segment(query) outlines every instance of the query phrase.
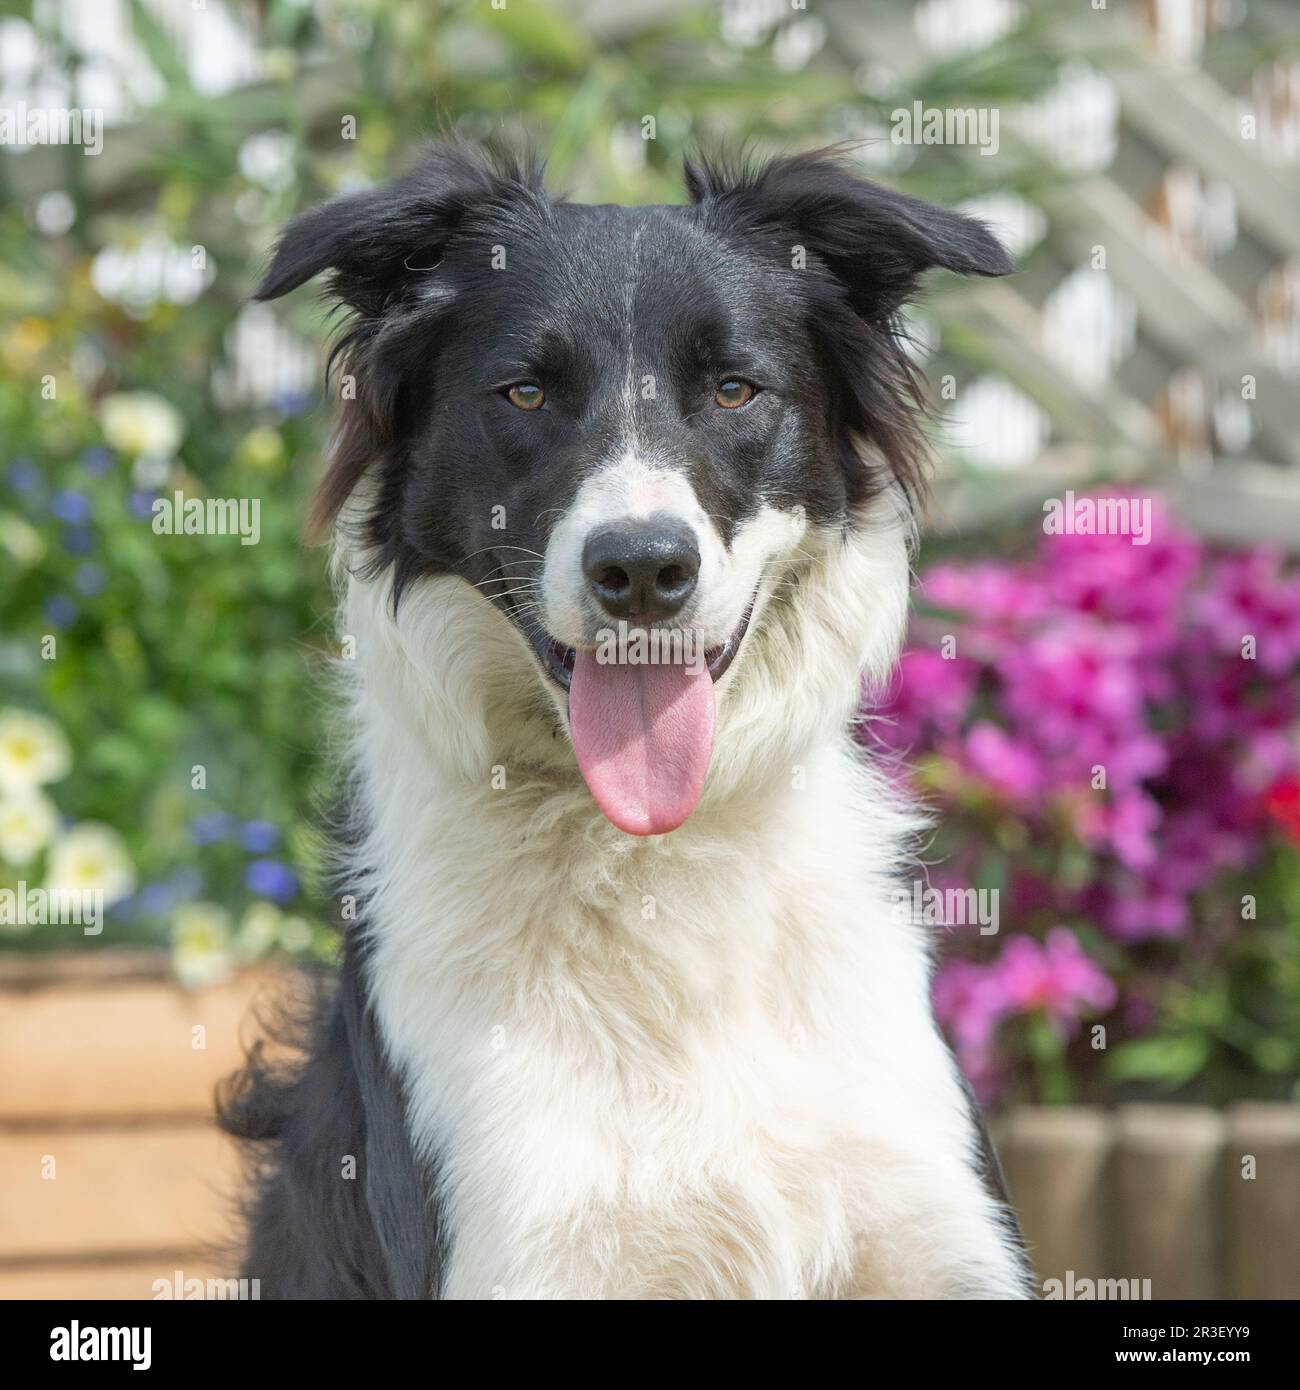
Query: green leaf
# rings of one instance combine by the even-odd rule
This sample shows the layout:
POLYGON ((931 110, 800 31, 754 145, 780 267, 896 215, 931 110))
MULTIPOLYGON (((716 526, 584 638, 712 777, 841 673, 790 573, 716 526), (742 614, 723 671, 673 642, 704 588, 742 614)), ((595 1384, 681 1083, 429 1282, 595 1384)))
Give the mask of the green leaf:
POLYGON ((1203 1070, 1209 1059, 1211 1049, 1209 1039, 1199 1035, 1183 1035, 1171 1037, 1142 1039, 1122 1044, 1111 1053, 1109 1070, 1113 1078, 1119 1081, 1156 1081, 1173 1088, 1186 1084, 1203 1070))

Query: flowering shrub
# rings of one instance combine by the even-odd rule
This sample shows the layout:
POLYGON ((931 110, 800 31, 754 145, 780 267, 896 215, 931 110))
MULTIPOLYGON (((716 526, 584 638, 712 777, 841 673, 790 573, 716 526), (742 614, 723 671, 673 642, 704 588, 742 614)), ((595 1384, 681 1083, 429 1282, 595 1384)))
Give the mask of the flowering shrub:
POLYGON ((21 876, 11 886, 0 876, 0 928, 25 928, 32 914, 42 926, 50 914, 43 903, 34 915, 28 911, 27 873, 38 870, 38 883, 45 892, 57 895, 98 894, 100 907, 111 907, 126 898, 135 886, 135 871, 120 835, 112 827, 90 821, 64 826, 46 787, 66 777, 71 769, 71 750, 61 730, 47 718, 21 709, 0 710, 0 864, 8 864, 21 876))
MULTIPOLYGON (((318 428, 295 399, 278 399, 263 407, 221 411, 197 396, 187 418, 157 391, 117 391, 92 401, 69 379, 55 402, 41 402, 19 381, 0 380, 0 435, 25 441, 28 451, 0 464, 0 562, 5 578, 3 631, 0 635, 0 946, 35 949, 169 943, 178 979, 193 987, 219 982, 241 963, 274 951, 329 953, 335 941, 311 888, 319 854, 310 819, 316 778, 329 776, 320 752, 325 702, 312 696, 313 654, 325 648, 329 607, 319 556, 298 543, 307 468, 319 445, 318 428), (243 545, 236 534, 159 535, 153 524, 156 504, 181 489, 186 495, 258 498, 263 544, 243 545), (104 920, 91 932, 52 905, 57 894, 101 903, 104 920)), ((145 329, 115 322, 118 341, 145 342, 145 329)), ((85 339, 84 325, 68 320, 67 339, 85 339)))
POLYGON ((938 563, 924 574, 918 618, 893 691, 865 724, 866 736, 907 754, 913 779, 939 810, 941 822, 929 859, 935 884, 997 891, 1003 900, 999 937, 952 929, 935 985, 936 1012, 983 1097, 1104 1095, 1109 1084, 1189 1086, 1209 1096, 1284 1093, 1300 1069, 1300 686, 1300 575, 1271 549, 1214 552, 1181 529, 1157 503, 1147 544, 1126 535, 1044 535, 1035 553, 1019 560, 938 563))

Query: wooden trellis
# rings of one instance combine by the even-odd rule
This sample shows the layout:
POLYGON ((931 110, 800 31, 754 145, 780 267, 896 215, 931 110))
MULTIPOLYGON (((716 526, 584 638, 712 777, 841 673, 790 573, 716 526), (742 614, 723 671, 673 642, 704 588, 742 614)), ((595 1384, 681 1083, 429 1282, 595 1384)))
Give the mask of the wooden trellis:
MULTIPOLYGON (((1077 173, 1049 167, 1031 195, 1050 222, 1045 242, 1018 279, 946 296, 935 308, 942 330, 960 343, 979 342, 983 357, 1042 409, 1051 420, 1051 440, 1041 457, 1019 474, 960 487, 947 515, 958 524, 980 523, 1036 503, 1065 484, 1099 475, 1142 477, 1167 488, 1191 521, 1216 538, 1300 542, 1300 381, 1296 363, 1271 357, 1259 322, 1269 277, 1285 277, 1300 257, 1300 170, 1243 133, 1250 92, 1226 87, 1202 65, 1162 60, 1154 7, 1113 3, 1104 11, 1085 8, 1046 31, 1046 41, 1062 63, 1084 61, 1113 85, 1119 108, 1116 150, 1104 168, 1077 173), (1071 268, 1089 264, 1100 246, 1107 272, 1136 308, 1137 333, 1132 349, 1103 384, 1080 383, 1044 352, 1043 303, 1071 268), (1162 182, 1171 169, 1185 169, 1232 194, 1239 226, 1232 246, 1210 259, 1184 255, 1163 219, 1162 182), (1244 393, 1253 431, 1248 450, 1234 456, 1216 444, 1211 427, 1187 406, 1220 393, 1244 393)), ((831 31, 828 52, 841 62, 889 65, 897 89, 924 99, 925 74, 935 59, 918 36, 915 5, 879 0, 830 0, 819 8, 831 31)), ((1275 4, 1248 7, 1243 38, 1264 40, 1298 32, 1296 16, 1275 4)), ((1023 158, 1032 142, 1012 120, 1003 119, 1003 149, 1023 158)))

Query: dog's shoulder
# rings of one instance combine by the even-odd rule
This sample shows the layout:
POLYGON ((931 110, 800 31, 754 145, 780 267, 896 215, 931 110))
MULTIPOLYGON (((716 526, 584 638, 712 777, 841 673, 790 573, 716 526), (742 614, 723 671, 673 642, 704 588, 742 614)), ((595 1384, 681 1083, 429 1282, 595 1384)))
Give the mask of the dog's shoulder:
POLYGON ((254 1180, 249 1209, 245 1273, 267 1298, 425 1298, 437 1293, 439 1257, 438 1224, 426 1172, 412 1150, 399 1082, 383 1053, 365 995, 363 952, 350 945, 337 978, 313 982, 310 1004, 293 1018, 286 1009, 270 1028, 271 1043, 297 1051, 292 1061, 273 1060, 267 1037, 254 1043, 243 1069, 224 1084, 217 1100, 223 1130, 247 1144, 254 1180), (411 1212, 427 1210, 428 1221, 411 1221, 411 1212))

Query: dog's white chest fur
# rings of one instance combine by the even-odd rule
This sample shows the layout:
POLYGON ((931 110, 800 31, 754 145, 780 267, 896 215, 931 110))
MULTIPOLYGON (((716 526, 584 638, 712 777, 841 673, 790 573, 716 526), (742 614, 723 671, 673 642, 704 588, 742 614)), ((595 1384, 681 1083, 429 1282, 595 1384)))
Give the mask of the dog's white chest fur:
POLYGON ((364 857, 372 994, 383 1039, 404 1080, 415 1139, 437 1170, 446 1252, 444 1297, 714 1297, 1021 1296, 1020 1262, 969 1159, 975 1137, 952 1063, 930 1019, 925 941, 892 910, 891 878, 909 822, 881 781, 864 772, 844 730, 861 671, 887 663, 901 625, 907 580, 899 549, 877 539, 873 550, 827 554, 790 581, 803 584, 797 637, 771 612, 742 684, 723 703, 709 786, 693 818, 672 836, 640 841, 619 834, 595 812, 547 711, 521 694, 509 626, 459 581, 439 581, 407 599, 394 625, 381 587, 353 581, 343 621, 357 641, 356 751, 369 834, 364 857), (847 596, 838 611, 818 609, 833 589, 847 596))

